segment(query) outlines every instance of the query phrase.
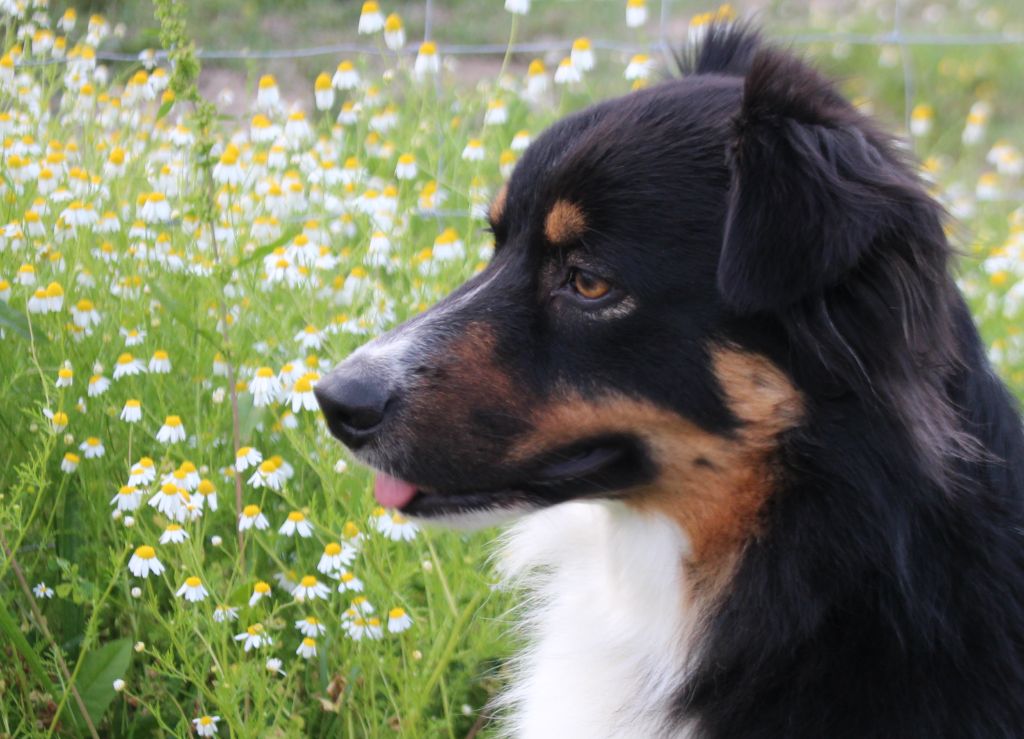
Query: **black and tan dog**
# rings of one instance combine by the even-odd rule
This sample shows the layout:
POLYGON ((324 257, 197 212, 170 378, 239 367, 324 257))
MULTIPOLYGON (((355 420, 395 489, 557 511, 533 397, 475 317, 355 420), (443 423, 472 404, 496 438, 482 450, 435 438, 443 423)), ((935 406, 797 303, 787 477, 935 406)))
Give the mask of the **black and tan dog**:
POLYGON ((435 307, 355 352, 315 388, 330 430, 378 472, 377 500, 423 519, 480 525, 523 514, 504 542, 504 568, 530 574, 532 643, 504 697, 510 734, 529 737, 987 737, 1024 737, 1024 436, 1014 403, 990 367, 967 309, 951 277, 942 213, 889 139, 839 95, 833 85, 792 55, 764 46, 749 28, 715 28, 685 62, 682 78, 588 108, 552 126, 529 148, 490 209, 496 251, 491 265, 435 307))

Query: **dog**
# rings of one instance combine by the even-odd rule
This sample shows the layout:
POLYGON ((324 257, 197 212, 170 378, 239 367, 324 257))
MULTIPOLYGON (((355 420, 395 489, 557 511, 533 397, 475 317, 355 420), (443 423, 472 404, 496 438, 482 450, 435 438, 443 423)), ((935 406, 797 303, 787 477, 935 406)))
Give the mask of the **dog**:
POLYGON ((943 214, 891 137, 842 97, 833 83, 796 55, 765 43, 757 29, 736 24, 712 27, 701 44, 680 57, 683 75, 568 116, 547 129, 526 151, 488 212, 496 249, 490 264, 434 307, 355 351, 318 383, 315 391, 330 431, 376 472, 376 500, 421 520, 474 528, 515 519, 505 536, 500 568, 530 590, 525 607, 530 640, 500 701, 507 734, 524 737, 881 738, 1024 737, 1024 432, 1013 399, 991 368, 967 307, 952 277, 943 214))

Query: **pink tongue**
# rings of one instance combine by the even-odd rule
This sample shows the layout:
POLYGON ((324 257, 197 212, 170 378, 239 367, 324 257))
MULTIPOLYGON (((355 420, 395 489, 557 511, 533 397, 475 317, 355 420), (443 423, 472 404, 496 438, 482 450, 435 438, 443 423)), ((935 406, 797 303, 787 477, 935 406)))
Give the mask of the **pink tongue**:
POLYGON ((374 494, 377 501, 383 506, 393 508, 401 508, 411 501, 416 493, 416 488, 411 484, 388 475, 382 472, 378 472, 375 477, 374 484, 374 494))

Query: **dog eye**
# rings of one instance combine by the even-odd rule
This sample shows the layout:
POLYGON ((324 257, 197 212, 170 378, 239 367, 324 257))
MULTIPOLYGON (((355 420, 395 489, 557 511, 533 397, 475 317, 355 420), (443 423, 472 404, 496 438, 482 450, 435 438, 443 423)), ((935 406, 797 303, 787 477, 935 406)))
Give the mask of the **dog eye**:
POLYGON ((609 293, 611 289, 610 283, 602 278, 584 270, 578 269, 573 269, 570 275, 569 283, 574 291, 583 298, 589 300, 597 300, 603 297, 609 293))

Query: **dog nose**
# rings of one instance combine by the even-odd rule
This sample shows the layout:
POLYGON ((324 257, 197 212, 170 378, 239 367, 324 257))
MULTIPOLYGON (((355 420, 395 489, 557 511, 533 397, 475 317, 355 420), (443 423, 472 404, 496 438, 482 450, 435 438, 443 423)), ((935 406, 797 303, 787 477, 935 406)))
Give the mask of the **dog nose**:
POLYGON ((383 422, 393 399, 393 388, 379 376, 375 376, 357 363, 347 368, 343 363, 314 386, 314 394, 332 433, 348 446, 355 448, 366 442, 383 422))

